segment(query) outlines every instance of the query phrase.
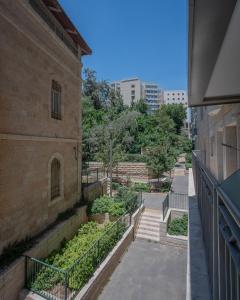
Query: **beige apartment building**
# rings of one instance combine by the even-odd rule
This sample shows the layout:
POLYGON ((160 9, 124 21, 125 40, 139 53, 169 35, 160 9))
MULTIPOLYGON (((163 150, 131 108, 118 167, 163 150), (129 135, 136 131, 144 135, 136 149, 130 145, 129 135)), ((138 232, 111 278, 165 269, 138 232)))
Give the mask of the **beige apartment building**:
POLYGON ((57 219, 58 214, 73 206, 81 197, 81 90, 81 56, 92 52, 57 1, 49 0, 1 0, 0 5, 0 26, 1 30, 0 47, 0 211, 0 254, 5 246, 12 243, 37 234, 57 219))
POLYGON ((117 81, 111 83, 111 87, 116 90, 120 92, 123 98, 124 104, 129 106, 143 98, 148 108, 148 113, 151 113, 159 109, 161 104, 163 104, 163 90, 159 88, 159 86, 155 83, 145 82, 141 80, 138 78, 132 78, 128 79, 117 81))

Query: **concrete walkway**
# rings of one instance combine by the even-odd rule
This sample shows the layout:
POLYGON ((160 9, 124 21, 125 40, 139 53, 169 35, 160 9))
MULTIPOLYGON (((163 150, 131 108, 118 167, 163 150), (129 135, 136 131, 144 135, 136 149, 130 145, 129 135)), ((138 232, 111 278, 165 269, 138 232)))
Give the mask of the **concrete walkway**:
POLYGON ((142 195, 144 202, 144 206, 149 209, 151 209, 160 210, 162 213, 162 203, 166 197, 166 193, 143 193, 142 195))
POLYGON ((186 250, 180 249, 174 247, 164 246, 157 243, 153 243, 142 240, 136 240, 131 245, 128 251, 124 256, 121 262, 116 269, 111 277, 109 282, 98 299, 101 300, 186 300, 186 271, 187 255, 186 250))
MULTIPOLYGON (((109 282, 105 287, 102 293, 98 299, 101 300, 186 300, 186 295, 187 258, 187 250, 169 246, 162 245, 158 243, 153 243, 146 240, 136 239, 131 245, 112 275, 109 282)), ((146 231, 146 221, 154 223, 153 216, 148 214, 152 211, 159 212, 159 221, 162 214, 162 203, 167 194, 159 193, 143 193, 144 204, 147 210, 145 218, 140 225, 146 231)), ((188 176, 176 176, 173 181, 175 192, 183 193, 187 194, 188 186, 188 176)), ((149 225, 147 229, 149 232, 149 225)))

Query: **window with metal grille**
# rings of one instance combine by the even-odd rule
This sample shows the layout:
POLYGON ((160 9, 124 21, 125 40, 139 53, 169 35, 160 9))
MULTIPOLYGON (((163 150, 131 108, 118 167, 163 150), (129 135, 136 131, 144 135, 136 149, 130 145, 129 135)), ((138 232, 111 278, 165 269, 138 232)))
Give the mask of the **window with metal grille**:
POLYGON ((61 165, 59 160, 55 158, 54 158, 51 164, 51 200, 53 200, 58 197, 60 196, 60 179, 61 165))
POLYGON ((51 117, 58 120, 61 120, 61 87, 59 83, 53 80, 52 83, 51 100, 51 117))

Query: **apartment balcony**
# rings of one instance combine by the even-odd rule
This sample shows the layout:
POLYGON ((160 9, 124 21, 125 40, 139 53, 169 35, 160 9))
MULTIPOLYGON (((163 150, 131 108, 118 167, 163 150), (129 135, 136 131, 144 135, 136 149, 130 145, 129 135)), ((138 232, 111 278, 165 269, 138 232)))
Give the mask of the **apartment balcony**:
POLYGON ((193 152, 193 170, 195 187, 202 227, 208 270, 210 284, 213 299, 220 299, 224 300, 233 299, 240 299, 240 203, 239 198, 240 188, 239 183, 240 175, 240 171, 237 171, 220 184, 215 179, 206 169, 200 158, 199 152, 193 152))

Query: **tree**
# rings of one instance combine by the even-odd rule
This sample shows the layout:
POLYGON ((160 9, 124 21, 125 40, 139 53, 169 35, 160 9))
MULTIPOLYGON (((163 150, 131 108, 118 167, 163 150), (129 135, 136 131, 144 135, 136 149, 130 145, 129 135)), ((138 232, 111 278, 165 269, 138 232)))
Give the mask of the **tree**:
POLYGON ((132 104, 132 109, 137 111, 142 114, 146 114, 147 112, 148 107, 146 103, 145 104, 145 100, 141 98, 141 99, 136 102, 132 104))
POLYGON ((175 153, 174 150, 169 142, 170 141, 164 140, 166 141, 161 141, 158 145, 150 147, 146 149, 147 164, 153 171, 157 177, 159 182, 159 177, 165 172, 167 172, 171 170, 174 166, 176 159, 175 153))
POLYGON ((178 133, 179 135, 184 124, 184 120, 186 119, 186 108, 182 105, 184 104, 169 104, 165 105, 162 105, 159 111, 166 112, 169 117, 174 121, 177 135, 178 133))

